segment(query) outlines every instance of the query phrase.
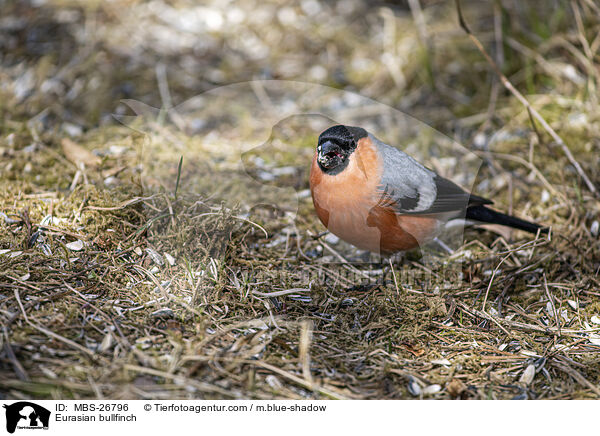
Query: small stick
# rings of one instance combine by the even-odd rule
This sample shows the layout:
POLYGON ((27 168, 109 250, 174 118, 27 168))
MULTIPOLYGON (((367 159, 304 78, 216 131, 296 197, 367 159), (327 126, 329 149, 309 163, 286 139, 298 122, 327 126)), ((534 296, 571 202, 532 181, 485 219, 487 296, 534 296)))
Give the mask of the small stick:
POLYGON ((30 320, 22 303, 20 297, 18 290, 14 289, 15 298, 23 315, 24 320, 32 327, 42 333, 50 337, 58 340, 85 354, 94 361, 99 357, 92 351, 69 339, 62 336, 37 324, 30 320))
POLYGON ((422 46, 426 47, 429 39, 424 16, 419 0, 408 0, 409 6, 414 19, 417 30, 417 35, 419 39, 422 46))
POLYGON ((301 329, 299 343, 299 361, 302 367, 302 373, 304 378, 308 384, 313 385, 314 383, 310 370, 310 347, 312 339, 313 331, 313 324, 312 320, 306 320, 301 323, 301 329))
POLYGON ((3 326, 4 344, 4 350, 6 355, 13 365, 14 372, 19 380, 29 382, 30 378, 27 372, 17 358, 10 344, 7 328, 3 326))
POLYGON ((554 303, 553 298, 549 290, 547 283, 546 274, 544 273, 543 275, 545 291, 550 302, 558 332, 558 337, 562 336, 561 335, 561 327, 559 317, 554 303))
POLYGON ((600 389, 588 380, 581 374, 573 368, 564 362, 560 362, 555 359, 553 359, 552 365, 558 369, 566 373, 570 376, 577 382, 581 385, 586 387, 593 391, 594 393, 600 397, 600 389))
POLYGON ((255 295, 263 297, 274 297, 297 293, 302 292, 310 292, 310 289, 302 288, 293 288, 285 290, 277 291, 276 291, 265 293, 267 292, 262 292, 254 290, 252 292, 253 295, 255 295))
POLYGON ((512 338, 513 336, 507 329, 503 327, 497 319, 493 316, 488 314, 484 311, 479 311, 475 309, 469 307, 461 303, 457 303, 461 308, 474 315, 487 320, 491 321, 499 327, 508 337, 512 338))
POLYGON ((530 111, 532 115, 550 135, 553 139, 560 147, 577 172, 584 181, 588 188, 596 197, 600 198, 600 194, 596 188, 572 154, 570 150, 563 140, 538 112, 534 109, 528 101, 512 84, 508 79, 500 70, 496 62, 492 59, 476 36, 472 33, 463 16, 460 4, 460 0, 455 0, 459 19, 460 26, 464 30, 480 52, 491 66, 499 77, 503 85, 507 89, 530 111))
POLYGON ((499 263, 494 269, 491 276, 490 280, 486 289, 486 291, 482 305, 482 311, 486 312, 485 311, 485 307, 489 294, 492 285, 497 272, 502 264, 509 258, 512 253, 513 252, 509 252, 499 263))
POLYGON ((389 261, 391 271, 394 281, 396 291, 397 295, 400 295, 398 282, 397 279, 394 269, 393 264, 391 257, 390 256, 389 261))
POLYGON ((343 400, 348 398, 336 390, 327 387, 321 386, 316 383, 310 383, 303 379, 289 372, 263 361, 251 360, 242 361, 242 362, 261 367, 269 371, 276 373, 301 386, 318 392, 333 399, 343 400))
MULTIPOLYGON (((533 115, 531 111, 531 108, 528 107, 527 109, 531 124, 535 132, 538 139, 538 143, 541 145, 545 143, 544 142, 535 122, 533 115)), ((531 155, 530 157, 530 163, 532 160, 531 155)))
POLYGON ((185 122, 172 105, 172 100, 168 85, 166 65, 162 62, 156 65, 155 72, 159 88, 159 92, 162 102, 162 110, 167 112, 168 115, 179 130, 185 131, 186 124, 185 122))
MULTIPOLYGON (((475 316, 492 321, 494 318, 497 322, 501 322, 512 329, 517 329, 527 331, 532 331, 547 334, 557 332, 557 329, 553 327, 542 327, 502 318, 495 317, 486 313, 470 307, 459 301, 456 304, 467 312, 475 316)), ((581 338, 582 330, 564 329, 560 332, 565 336, 573 337, 578 339, 581 338)), ((460 329, 454 326, 445 326, 442 324, 433 322, 436 326, 444 328, 447 327, 450 329, 460 329)))

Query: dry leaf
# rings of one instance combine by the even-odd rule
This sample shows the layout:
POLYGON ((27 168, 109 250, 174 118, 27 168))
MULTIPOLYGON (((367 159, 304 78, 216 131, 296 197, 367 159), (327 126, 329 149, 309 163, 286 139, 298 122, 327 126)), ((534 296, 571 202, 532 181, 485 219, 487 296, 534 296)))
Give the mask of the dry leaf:
POLYGON ((88 167, 96 167, 101 164, 101 159, 86 149, 80 146, 68 138, 64 138, 61 142, 62 147, 64 153, 68 160, 75 164, 78 168, 82 164, 88 167))

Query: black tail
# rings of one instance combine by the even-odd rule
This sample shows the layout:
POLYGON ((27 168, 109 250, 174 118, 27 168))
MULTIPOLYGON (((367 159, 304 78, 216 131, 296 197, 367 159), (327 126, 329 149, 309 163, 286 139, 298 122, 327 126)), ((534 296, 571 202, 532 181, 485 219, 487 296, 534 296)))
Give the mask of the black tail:
POLYGON ((537 233, 539 229, 543 233, 547 233, 548 229, 537 224, 495 211, 482 205, 475 206, 467 207, 465 218, 486 223, 498 224, 518 229, 532 233, 537 233))

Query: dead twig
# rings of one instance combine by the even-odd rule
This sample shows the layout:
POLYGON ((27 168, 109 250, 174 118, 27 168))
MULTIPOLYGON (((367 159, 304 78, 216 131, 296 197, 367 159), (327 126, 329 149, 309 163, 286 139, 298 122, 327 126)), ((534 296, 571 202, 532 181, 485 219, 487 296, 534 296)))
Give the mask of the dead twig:
POLYGON ((588 380, 576 370, 564 362, 558 361, 556 359, 552 359, 552 365, 556 368, 566 373, 581 385, 591 390, 600 397, 600 388, 599 388, 588 380))
POLYGON ((313 390, 333 399, 348 399, 348 397, 329 388, 324 387, 314 383, 309 382, 289 372, 263 361, 255 360, 251 360, 243 362, 245 363, 251 364, 262 368, 280 375, 293 382, 305 388, 313 390))
POLYGON ((30 378, 27 372, 17 358, 10 344, 8 333, 6 327, 3 328, 4 342, 4 350, 6 355, 12 364, 15 373, 18 379, 22 381, 30 381, 30 378))
POLYGON ((561 334, 561 327, 559 317, 553 300, 554 300, 549 290, 547 283, 546 275, 544 272, 543 276, 544 282, 544 288, 547 296, 549 300, 554 317, 558 332, 558 335, 560 338, 561 334))
POLYGON ((42 333, 48 336, 58 340, 81 352, 89 357, 93 360, 96 360, 99 356, 92 351, 69 339, 64 337, 33 322, 29 319, 27 315, 24 307, 22 303, 17 289, 14 289, 15 298, 23 315, 24 320, 32 327, 42 333))
POLYGON ((464 18, 460 4, 460 0, 456 0, 456 5, 460 26, 466 32, 468 36, 493 69, 500 79, 505 88, 511 92, 530 112, 535 119, 541 124, 544 129, 560 147, 569 161, 583 180, 588 188, 596 197, 600 198, 600 194, 579 163, 574 157, 568 147, 562 139, 556 132, 537 111, 531 105, 527 99, 518 91, 501 71, 497 64, 487 52, 480 41, 471 31, 464 18))
MULTIPOLYGON (((456 304, 467 312, 484 319, 494 322, 498 325, 501 323, 509 327, 525 331, 533 331, 548 334, 558 333, 558 329, 551 327, 541 327, 516 321, 508 320, 509 319, 495 317, 486 313, 470 307, 460 301, 456 304)), ((577 338, 581 338, 581 331, 571 329, 567 330, 563 329, 562 332, 563 336, 568 336, 577 338)), ((505 329, 502 330, 506 333, 505 329)))

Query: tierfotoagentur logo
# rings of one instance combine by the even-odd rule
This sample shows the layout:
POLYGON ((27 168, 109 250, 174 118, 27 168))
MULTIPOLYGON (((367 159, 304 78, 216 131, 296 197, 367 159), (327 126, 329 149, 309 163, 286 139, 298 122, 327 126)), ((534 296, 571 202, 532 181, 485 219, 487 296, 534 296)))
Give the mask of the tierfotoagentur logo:
POLYGON ((48 430, 51 412, 45 408, 34 403, 25 401, 21 401, 8 405, 4 405, 6 417, 6 428, 9 433, 14 433, 16 429, 24 429, 28 430, 41 429, 48 430))

